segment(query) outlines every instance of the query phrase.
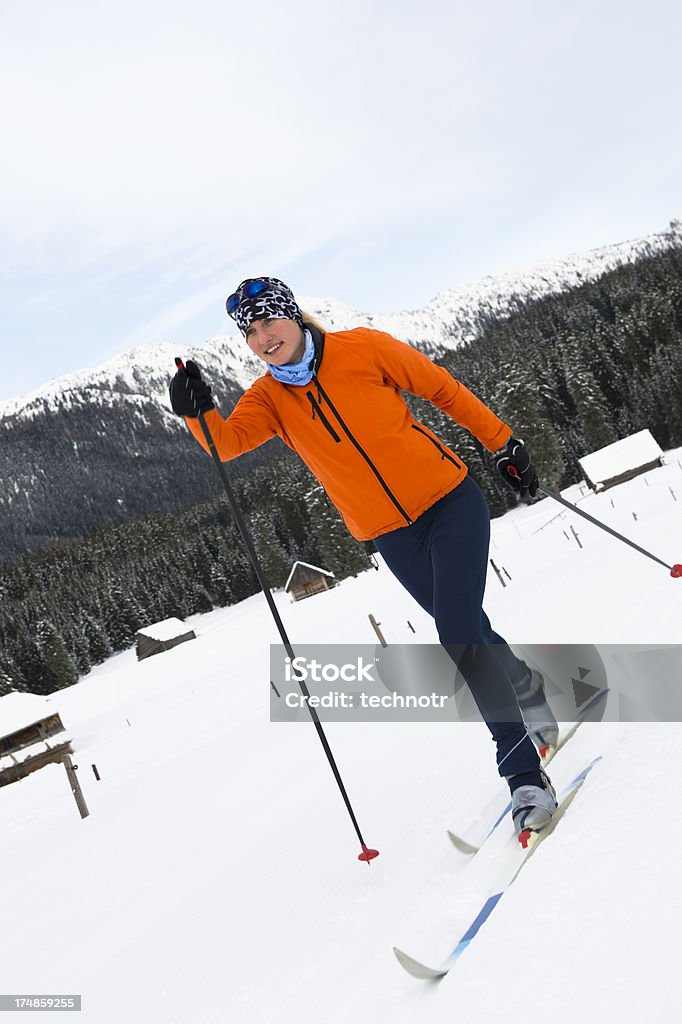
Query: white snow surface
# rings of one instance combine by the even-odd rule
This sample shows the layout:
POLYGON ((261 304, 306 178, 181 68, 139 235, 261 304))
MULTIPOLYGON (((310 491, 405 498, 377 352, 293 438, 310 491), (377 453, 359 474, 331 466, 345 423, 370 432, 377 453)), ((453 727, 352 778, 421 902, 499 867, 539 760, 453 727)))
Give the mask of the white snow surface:
MULTIPOLYGON (((2 865, 2 991, 9 993, 82 993, 84 1007, 78 1019, 93 1024, 209 1024, 377 1024, 495 1024, 536 1018, 564 1024, 675 1019, 682 905, 680 779, 682 724, 587 724, 554 760, 550 771, 558 789, 597 754, 601 760, 555 832, 534 856, 447 978, 436 986, 417 982, 402 971, 391 952, 394 944, 427 961, 438 961, 453 946, 484 901, 484 861, 466 862, 448 842, 446 828, 463 829, 504 785, 497 776, 492 743, 483 724, 334 724, 325 728, 366 840, 381 853, 369 867, 357 861, 358 843, 312 724, 269 722, 269 644, 279 638, 262 594, 235 606, 190 619, 198 640, 139 663, 130 649, 52 699, 73 739, 78 772, 91 815, 81 821, 61 766, 52 765, 0 791, 0 861, 2 865)), ((495 627, 515 643, 679 643, 682 639, 682 581, 548 498, 494 521, 492 555, 512 578, 505 590, 490 572, 485 606, 495 627), (584 547, 574 542, 568 525, 574 524, 584 547)), ((281 591, 274 596, 293 642, 374 643, 368 615, 374 612, 389 643, 435 642, 434 624, 382 566, 293 606, 281 591)), ((666 464, 600 495, 572 486, 566 497, 671 563, 681 559, 682 449, 667 453, 666 464)))
POLYGON ((662 456, 662 450, 648 429, 644 429, 585 456, 579 460, 580 466, 594 484, 604 482, 632 469, 649 464, 662 456))
POLYGON ((5 736, 26 726, 31 725, 55 713, 56 709, 52 700, 38 695, 19 692, 14 691, 0 698, 0 736, 5 736))

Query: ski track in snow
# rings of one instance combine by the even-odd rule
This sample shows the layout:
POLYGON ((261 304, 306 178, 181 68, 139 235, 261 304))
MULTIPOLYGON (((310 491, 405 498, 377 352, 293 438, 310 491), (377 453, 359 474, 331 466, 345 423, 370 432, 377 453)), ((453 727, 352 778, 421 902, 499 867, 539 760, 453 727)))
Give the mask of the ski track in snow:
MULTIPOLYGON (((221 1022, 258 1024, 403 1022, 493 1024, 538 1013, 558 1024, 612 1020, 627 1024, 660 1014, 675 1018, 678 935, 682 900, 679 860, 682 832, 675 801, 682 742, 681 724, 586 724, 551 766, 558 787, 598 753, 604 756, 559 826, 522 873, 448 977, 436 986, 419 983, 404 974, 391 953, 393 944, 427 960, 445 955, 479 907, 487 873, 485 858, 469 863, 451 848, 445 829, 467 824, 499 788, 492 747, 484 725, 332 724, 325 727, 365 838, 382 852, 369 868, 357 862, 358 844, 316 735, 310 724, 269 723, 269 644, 278 640, 265 600, 259 595, 233 607, 188 620, 198 639, 138 664, 131 650, 109 660, 74 687, 51 696, 74 740, 79 774, 92 815, 80 821, 61 766, 49 766, 20 783, 0 789, 0 855, 2 862, 2 990, 9 993, 83 993, 83 1022, 221 1022), (90 764, 96 763, 103 781, 95 782, 90 764)), ((504 591, 491 571, 485 604, 494 626, 513 643, 678 643, 682 638, 682 585, 657 566, 548 499, 494 521, 492 556, 513 578, 504 591), (584 549, 563 534, 572 522, 584 549)), ((376 614, 389 643, 436 642, 433 624, 381 566, 297 606, 275 594, 292 642, 374 643, 367 613, 376 614)), ((682 513, 682 449, 667 454, 665 467, 595 497, 570 487, 564 495, 669 562, 682 560, 679 542, 682 513)))

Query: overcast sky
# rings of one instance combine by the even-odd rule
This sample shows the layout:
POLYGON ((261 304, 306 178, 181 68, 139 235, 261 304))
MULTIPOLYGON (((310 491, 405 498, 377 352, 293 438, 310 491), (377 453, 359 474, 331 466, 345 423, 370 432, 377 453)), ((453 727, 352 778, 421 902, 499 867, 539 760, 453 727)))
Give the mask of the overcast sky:
POLYGON ((158 340, 187 345, 233 330, 224 313, 224 298, 244 276, 271 274, 282 277, 302 296, 331 296, 375 313, 420 307, 442 290, 502 271, 662 230, 682 212, 681 62, 682 8, 678 0, 513 0, 266 0, 257 4, 222 0, 5 0, 0 9, 0 140, 0 324, 3 365, 0 398, 23 393, 64 372, 98 364, 135 344, 158 340))

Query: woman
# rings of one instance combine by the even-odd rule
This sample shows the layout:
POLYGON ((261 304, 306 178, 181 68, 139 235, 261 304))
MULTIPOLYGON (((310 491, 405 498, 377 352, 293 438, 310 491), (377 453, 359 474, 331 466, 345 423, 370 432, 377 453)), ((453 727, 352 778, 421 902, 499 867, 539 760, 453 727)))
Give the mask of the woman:
POLYGON ((482 607, 489 546, 489 514, 485 498, 458 456, 413 417, 400 392, 405 390, 428 399, 475 435, 493 455, 505 479, 523 493, 536 494, 537 477, 525 446, 500 419, 447 371, 416 350, 385 333, 365 328, 326 333, 306 320, 290 289, 277 278, 263 277, 243 281, 225 304, 251 349, 269 368, 242 396, 227 420, 220 416, 197 366, 190 362, 172 380, 170 390, 172 409, 184 418, 198 442, 207 448, 197 417, 203 412, 221 458, 226 461, 254 448, 276 435, 302 457, 340 512, 354 538, 373 541, 391 571, 423 608, 434 617, 440 640, 461 671, 496 742, 498 771, 509 782, 515 830, 542 828, 555 812, 555 795, 519 711, 520 700, 539 746, 556 743, 557 724, 545 701, 542 677, 516 658, 504 640, 493 631, 482 607))

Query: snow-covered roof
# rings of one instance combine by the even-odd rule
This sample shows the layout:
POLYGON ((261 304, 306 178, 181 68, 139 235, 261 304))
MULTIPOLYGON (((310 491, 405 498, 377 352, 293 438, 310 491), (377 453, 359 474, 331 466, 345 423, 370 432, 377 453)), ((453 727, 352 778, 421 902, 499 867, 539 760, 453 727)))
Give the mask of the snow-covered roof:
POLYGON ((662 456, 663 452, 647 428, 613 443, 580 459, 579 463, 584 472, 594 484, 606 481, 632 470, 651 463, 662 456))
POLYGON ((286 592, 289 588, 291 581, 298 567, 304 567, 327 576, 331 578, 335 578, 333 573, 316 566, 300 561, 296 561, 293 566, 284 588, 286 592))
POLYGON ((172 617, 160 622, 139 629, 138 633, 160 642, 164 642, 186 634, 191 631, 187 625, 176 617, 172 617))
POLYGON ((46 698, 33 694, 14 691, 0 698, 0 736, 5 736, 43 719, 57 712, 55 706, 46 698))

